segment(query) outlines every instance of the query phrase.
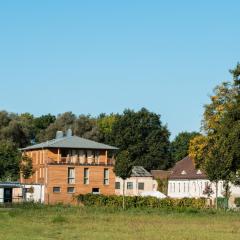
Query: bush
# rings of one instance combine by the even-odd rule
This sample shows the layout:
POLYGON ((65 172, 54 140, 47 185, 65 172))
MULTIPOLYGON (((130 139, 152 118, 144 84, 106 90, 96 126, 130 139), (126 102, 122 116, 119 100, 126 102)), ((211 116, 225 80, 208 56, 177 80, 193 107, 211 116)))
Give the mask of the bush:
MULTIPOLYGON (((151 208, 193 208, 198 209, 205 208, 206 206, 206 199, 202 198, 198 199, 189 198, 177 199, 164 198, 166 199, 158 199, 154 197, 147 197, 135 196, 129 197, 131 196, 126 196, 125 199, 125 203, 127 208, 146 208, 144 207, 151 208)), ((78 195, 77 198, 79 202, 86 206, 107 207, 121 208, 122 206, 122 200, 123 202, 122 196, 114 196, 116 195, 109 196, 99 195, 87 194, 85 195, 78 195)))
POLYGON ((236 197, 238 198, 235 198, 234 202, 238 208, 239 206, 240 208, 240 197, 236 197))

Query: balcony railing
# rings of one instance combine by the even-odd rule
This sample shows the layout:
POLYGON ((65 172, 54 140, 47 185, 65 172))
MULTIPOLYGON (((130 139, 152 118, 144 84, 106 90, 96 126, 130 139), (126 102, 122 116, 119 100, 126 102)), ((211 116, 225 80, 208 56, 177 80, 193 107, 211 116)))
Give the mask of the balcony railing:
POLYGON ((99 162, 99 160, 94 158, 84 158, 76 156, 70 156, 66 157, 62 157, 58 160, 50 158, 48 158, 48 164, 54 165, 52 164, 67 165, 114 165, 115 163, 115 159, 113 158, 108 158, 107 161, 103 161, 99 162))

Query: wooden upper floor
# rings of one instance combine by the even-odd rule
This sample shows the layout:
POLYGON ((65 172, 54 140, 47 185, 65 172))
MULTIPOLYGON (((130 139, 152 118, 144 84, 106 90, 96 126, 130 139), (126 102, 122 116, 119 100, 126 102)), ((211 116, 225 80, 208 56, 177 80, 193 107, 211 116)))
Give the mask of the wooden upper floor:
POLYGON ((75 136, 67 136, 65 137, 59 137, 55 139, 38 144, 33 145, 22 149, 23 153, 31 157, 34 165, 49 164, 67 164, 96 165, 114 165, 114 157, 108 158, 108 151, 112 151, 117 150, 117 148, 109 145, 99 143, 86 139, 75 136))

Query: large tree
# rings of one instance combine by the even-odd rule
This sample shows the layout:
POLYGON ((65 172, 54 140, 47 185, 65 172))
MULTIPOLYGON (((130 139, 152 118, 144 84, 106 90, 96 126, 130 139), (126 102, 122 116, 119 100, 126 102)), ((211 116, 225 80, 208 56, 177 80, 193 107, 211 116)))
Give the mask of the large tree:
MULTIPOLYGON (((191 141, 190 148, 190 155, 195 158, 196 162, 203 168, 211 181, 216 181, 216 187, 219 180, 223 180, 227 183, 230 181, 237 181, 237 174, 240 169, 240 141, 239 143, 240 135, 240 82, 239 78, 240 74, 240 65, 238 64, 235 69, 230 71, 233 75, 233 83, 225 83, 215 88, 214 92, 215 94, 211 97, 211 101, 205 108, 203 123, 203 127, 205 131, 205 135, 200 139, 195 139, 191 141)), ((229 185, 225 184, 227 190, 229 185)))
POLYGON ((0 181, 7 180, 17 180, 19 176, 19 168, 20 158, 21 154, 20 153, 16 147, 11 141, 5 140, 0 140, 0 181))
POLYGON ((139 165, 144 167, 149 170, 154 169, 165 169, 169 166, 170 154, 170 145, 169 136, 170 134, 166 126, 162 125, 159 115, 149 111, 144 108, 139 111, 125 110, 122 115, 118 115, 112 127, 112 134, 111 144, 116 146, 120 148, 120 152, 123 151, 128 151, 130 158, 134 165, 139 165))
POLYGON ((180 132, 171 143, 171 149, 172 159, 174 163, 182 159, 188 155, 189 145, 191 140, 195 137, 199 135, 199 133, 197 132, 180 132))

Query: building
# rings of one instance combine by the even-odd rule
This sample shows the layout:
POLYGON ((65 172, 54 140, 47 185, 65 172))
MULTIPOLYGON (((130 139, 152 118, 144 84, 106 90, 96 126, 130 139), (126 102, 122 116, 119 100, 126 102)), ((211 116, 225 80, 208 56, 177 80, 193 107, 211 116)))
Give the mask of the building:
POLYGON ((17 182, 0 182, 0 203, 11 203, 13 202, 18 203, 22 201, 22 186, 17 182))
POLYGON ((23 153, 32 158, 34 173, 29 179, 25 179, 21 176, 20 182, 27 187, 26 192, 31 192, 35 185, 40 185, 41 202, 53 204, 54 203, 71 203, 75 201, 74 195, 85 194, 89 193, 110 195, 115 193, 114 185, 115 183, 115 175, 113 171, 114 158, 109 158, 107 152, 117 150, 117 148, 75 136, 71 136, 71 131, 68 131, 67 136, 63 136, 63 132, 58 131, 55 139, 21 149, 23 153))
POLYGON ((157 183, 153 178, 152 174, 151 174, 145 169, 141 166, 134 166, 132 170, 132 172, 131 177, 125 180, 125 188, 123 179, 116 177, 115 187, 115 191, 116 195, 122 195, 123 193, 123 188, 124 186, 125 195, 128 196, 139 196, 143 193, 146 192, 157 191, 157 183))
MULTIPOLYGON (((207 177, 205 173, 201 170, 196 168, 193 160, 189 157, 185 157, 185 158, 178 162, 176 164, 168 178, 168 196, 172 198, 196 198, 207 197, 207 194, 205 194, 205 190, 208 185, 213 190, 212 198, 216 197, 215 196, 216 188, 215 184, 210 182, 207 177)), ((223 197, 223 182, 219 180, 218 189, 218 197, 223 197)))

